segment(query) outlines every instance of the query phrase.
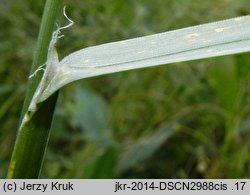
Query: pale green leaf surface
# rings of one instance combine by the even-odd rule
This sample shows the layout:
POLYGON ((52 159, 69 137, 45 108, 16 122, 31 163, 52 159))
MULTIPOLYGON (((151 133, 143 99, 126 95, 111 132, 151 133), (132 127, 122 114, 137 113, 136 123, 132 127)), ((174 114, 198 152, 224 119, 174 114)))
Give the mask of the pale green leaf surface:
POLYGON ((80 79, 111 73, 147 67, 178 62, 205 58, 232 54, 250 51, 250 16, 244 16, 231 19, 186 28, 157 34, 132 39, 109 43, 82 49, 72 53, 61 60, 52 79, 46 84, 47 86, 39 98, 38 102, 44 101, 46 99, 57 90, 69 83, 80 79))

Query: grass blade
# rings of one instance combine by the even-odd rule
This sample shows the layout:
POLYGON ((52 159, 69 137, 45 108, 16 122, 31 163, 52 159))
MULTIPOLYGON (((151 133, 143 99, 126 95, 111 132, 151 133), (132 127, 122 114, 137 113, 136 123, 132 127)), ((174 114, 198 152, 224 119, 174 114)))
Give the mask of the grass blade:
POLYGON ((178 62, 205 58, 232 54, 250 51, 250 16, 244 16, 213 23, 205 24, 148 36, 121 41, 101 45, 87 48, 74 52, 62 59, 52 80, 47 84, 47 88, 45 89, 38 102, 42 102, 57 90, 63 86, 73 81, 89 77, 128 70, 178 62))

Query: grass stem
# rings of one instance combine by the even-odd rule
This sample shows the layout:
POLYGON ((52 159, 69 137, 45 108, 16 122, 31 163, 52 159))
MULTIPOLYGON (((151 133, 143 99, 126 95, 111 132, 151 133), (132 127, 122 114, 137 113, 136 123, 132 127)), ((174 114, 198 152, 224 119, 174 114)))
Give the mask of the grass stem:
MULTIPOLYGON (((7 178, 37 178, 39 177, 49 137, 51 124, 58 93, 56 93, 47 100, 39 105, 37 110, 33 113, 27 113, 28 108, 34 93, 41 79, 42 74, 38 73, 33 77, 29 80, 28 87, 22 111, 20 123, 14 148, 12 155, 11 161, 9 166, 7 178)), ((42 64, 46 63, 48 48, 55 25, 60 12, 62 7, 63 1, 59 0, 47 0, 45 6, 38 38, 37 46, 33 61, 33 64, 31 70, 31 75, 42 64)))

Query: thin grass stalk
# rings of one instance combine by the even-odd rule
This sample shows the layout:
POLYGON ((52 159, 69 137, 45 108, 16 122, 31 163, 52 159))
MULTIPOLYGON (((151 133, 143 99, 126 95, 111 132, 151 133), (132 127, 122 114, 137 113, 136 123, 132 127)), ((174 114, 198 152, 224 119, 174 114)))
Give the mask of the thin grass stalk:
MULTIPOLYGON (((8 171, 7 178, 38 178, 40 174, 41 169, 50 133, 50 129, 57 98, 58 96, 58 92, 52 96, 47 100, 39 105, 37 109, 34 113, 27 113, 28 109, 30 103, 34 93, 41 79, 42 75, 40 72, 33 77, 29 81, 25 99, 21 115, 19 127, 15 144, 11 160, 8 171), (28 116, 26 120, 24 120, 24 116, 28 116)), ((39 67, 46 62, 48 48, 56 22, 61 11, 63 0, 47 0, 45 6, 38 38, 37 47, 34 57, 31 72, 32 73, 39 68, 39 67)))

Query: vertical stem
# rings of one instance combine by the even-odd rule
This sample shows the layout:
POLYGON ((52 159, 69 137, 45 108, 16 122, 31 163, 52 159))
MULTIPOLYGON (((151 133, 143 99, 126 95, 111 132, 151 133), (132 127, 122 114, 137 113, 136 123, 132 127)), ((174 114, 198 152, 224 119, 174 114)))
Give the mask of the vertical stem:
MULTIPOLYGON (((37 46, 34 57, 33 62, 33 64, 31 68, 31 75, 38 67, 46 62, 49 44, 51 39, 58 16, 61 10, 63 1, 61 0, 47 0, 45 5, 42 19, 39 33, 38 37, 37 46)), ((37 74, 36 76, 32 78, 29 82, 27 91, 22 112, 22 116, 25 114, 28 108, 34 93, 41 79, 42 75, 43 74, 37 74)))
MULTIPOLYGON (((9 167, 7 178, 38 178, 39 176, 43 161, 44 156, 48 141, 50 132, 50 128, 53 116, 55 106, 58 94, 58 92, 52 96, 44 102, 39 105, 37 110, 33 113, 27 113, 28 108, 34 93, 43 75, 39 73, 29 81, 21 116, 21 120, 18 132, 14 149, 12 155, 11 161, 9 167), (26 114, 27 118, 26 120, 22 120, 26 114)), ((34 72, 40 65, 45 63, 47 56, 48 48, 55 25, 59 14, 61 10, 63 1, 61 0, 47 0, 45 6, 38 38, 37 47, 34 58, 32 67, 30 72, 34 72)))

